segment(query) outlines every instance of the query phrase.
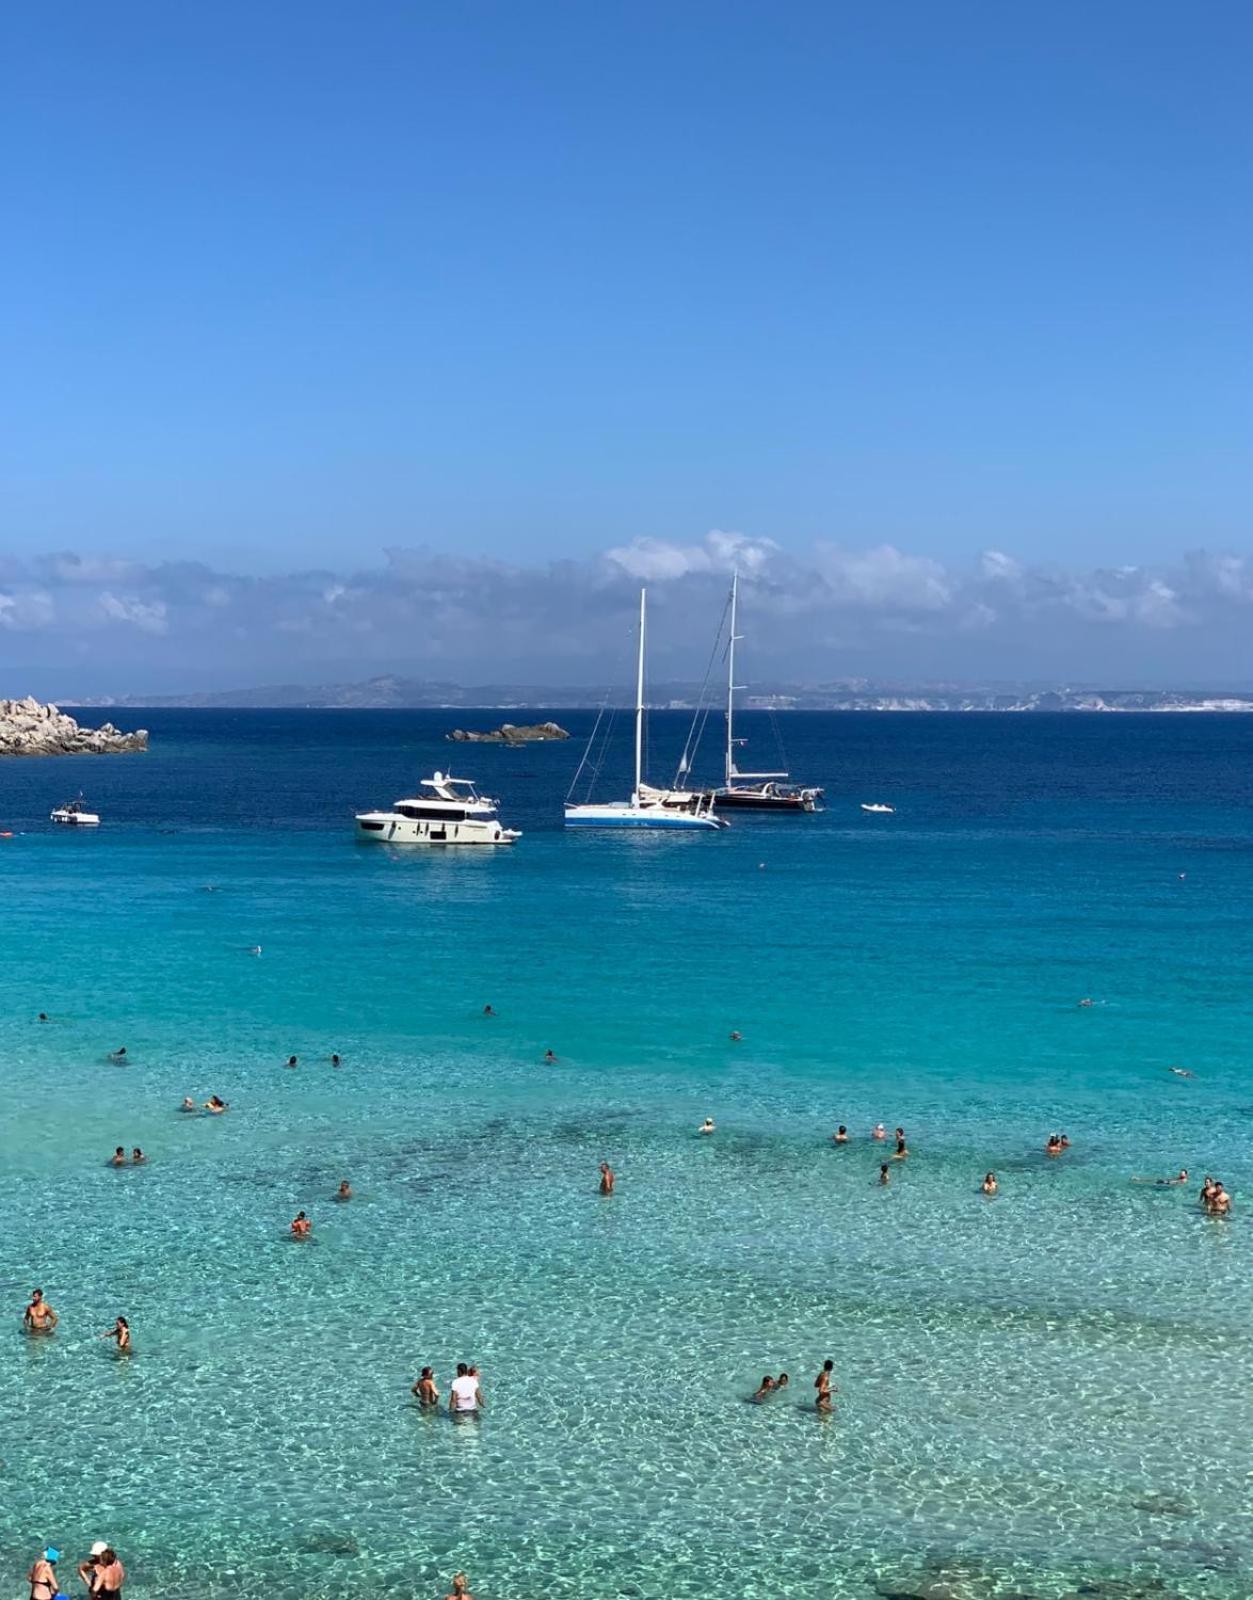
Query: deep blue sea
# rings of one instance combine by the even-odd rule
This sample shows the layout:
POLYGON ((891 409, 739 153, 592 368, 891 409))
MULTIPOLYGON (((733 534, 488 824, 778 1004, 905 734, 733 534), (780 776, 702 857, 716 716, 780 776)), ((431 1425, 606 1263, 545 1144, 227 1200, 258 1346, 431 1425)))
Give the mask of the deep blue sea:
MULTIPOLYGON (((0 1596, 24 1594, 21 1575, 45 1539, 66 1551, 62 1579, 97 1537, 122 1552, 131 1600, 355 1600, 442 1596, 459 1568, 480 1600, 817 1600, 1097 1596, 1241 1600, 1253 1591, 1253 717, 791 715, 780 718, 794 775, 826 786, 822 815, 736 818, 720 835, 564 834, 560 810, 591 716, 553 712, 577 737, 527 749, 449 746, 446 729, 501 717, 461 712, 127 712, 153 731, 149 754, 0 763, 0 1073, 0 1596), (352 812, 387 804, 448 764, 480 781, 524 837, 511 850, 405 851, 356 840, 352 812), (479 1363, 488 1410, 472 1425, 415 1411, 408 1387, 428 1363, 445 1389, 458 1359, 479 1363), (81 789, 105 820, 94 834, 52 829, 47 811, 81 789), (24 1338, 20 1313, 37 1283, 61 1315, 53 1339, 24 1338), (879 1188, 878 1121, 906 1127, 911 1154, 879 1188), (1235 1194, 1229 1221, 1203 1216, 1195 1194, 1207 1170, 1235 1194), (811 1380, 829 1355, 840 1390, 833 1418, 815 1415, 811 1380), (181 1115, 180 1099, 218 1092, 232 1105, 222 1118, 181 1115), (745 1402, 763 1375, 786 1369, 792 1387, 765 1406, 745 1402), (129 1360, 96 1337, 122 1312, 135 1333, 129 1360), (147 1167, 108 1169, 115 1145, 145 1147, 147 1167), (1187 1166, 1185 1190, 1133 1183, 1187 1166), (312 1243, 287 1238, 297 1208, 314 1218, 312 1243), (602 1157, 619 1173, 612 1200, 595 1192, 602 1157), (1051 1131, 1074 1141, 1060 1162, 1042 1154, 1051 1131)), ((651 718, 652 776, 666 777, 688 723, 678 712, 651 718)), ((629 724, 621 720, 599 795, 626 797, 629 724)), ((774 766, 769 717, 747 715, 744 764, 774 766)))

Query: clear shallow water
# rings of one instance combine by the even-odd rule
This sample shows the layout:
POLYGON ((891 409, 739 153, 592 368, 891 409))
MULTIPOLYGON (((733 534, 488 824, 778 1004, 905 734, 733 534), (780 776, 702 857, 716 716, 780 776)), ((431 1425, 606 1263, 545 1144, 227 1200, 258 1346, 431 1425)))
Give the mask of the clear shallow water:
MULTIPOLYGON (((104 1536, 124 1551, 136 1595, 441 1595, 460 1566, 480 1596, 868 1596, 942 1578, 962 1594, 1063 1596, 1085 1581, 1132 1579, 1190 1597, 1247 1595, 1253 1566, 1249 1195, 1253 726, 1240 718, 786 718, 794 770, 828 786, 820 818, 740 818, 726 835, 684 838, 565 837, 556 822, 577 747, 455 750, 438 738, 460 713, 152 713, 149 756, 0 765, 0 944, 0 1288, 12 1314, 0 1347, 0 1593, 12 1593, 38 1539, 73 1553, 104 1536), (508 854, 395 853, 352 840, 351 810, 389 800, 450 755, 497 793, 526 837, 508 854), (405 1404, 422 1363, 447 1380, 458 1358, 481 1364, 490 1411, 478 1427, 420 1415, 405 1404), (1180 1166, 1219 1172, 1237 1197, 1228 1225, 1198 1216, 1193 1196, 1127 1181, 1180 1166), (875 1120, 907 1125, 913 1156, 884 1193, 866 1132, 875 1120), (46 810, 82 785, 107 822, 94 837, 51 832, 46 810), (37 1281, 63 1316, 55 1340, 23 1340, 19 1313, 37 1281), (832 1423, 807 1410, 813 1373, 829 1353, 842 1391, 832 1423), (132 1320, 137 1355, 121 1362, 93 1337, 121 1311, 132 1320), (769 1407, 743 1404, 763 1372, 787 1368, 794 1386, 769 1407), (225 1119, 180 1117, 178 1100, 217 1090, 233 1103, 225 1119), (148 1168, 114 1173, 102 1164, 119 1141, 149 1150, 148 1168), (315 1218, 315 1244, 291 1246, 285 1225, 301 1205, 315 1218), (611 1202, 594 1193, 602 1155, 620 1172, 611 1202), (1075 1141, 1060 1164, 1039 1152, 1057 1126, 1075 1141), (863 819, 861 799, 892 800, 896 818, 863 819), (989 1166, 1003 1183, 995 1202, 974 1192, 989 1166), (840 1120, 858 1137, 843 1151, 826 1142, 840 1120), (692 1133, 707 1111, 720 1122, 713 1141, 692 1133), (329 1203, 344 1174, 359 1198, 329 1203), (103 1059, 125 1041, 133 1066, 103 1059)), ((653 719, 660 756, 683 736, 678 716, 653 719)))

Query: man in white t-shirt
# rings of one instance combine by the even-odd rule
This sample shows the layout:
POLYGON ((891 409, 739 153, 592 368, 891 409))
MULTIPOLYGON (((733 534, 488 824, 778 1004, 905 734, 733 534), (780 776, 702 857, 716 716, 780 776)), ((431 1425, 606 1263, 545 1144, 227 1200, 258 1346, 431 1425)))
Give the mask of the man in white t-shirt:
POLYGON ((483 1402, 477 1370, 470 1368, 464 1363, 458 1363, 456 1376, 450 1385, 449 1408, 453 1415, 473 1415, 483 1408, 483 1402))

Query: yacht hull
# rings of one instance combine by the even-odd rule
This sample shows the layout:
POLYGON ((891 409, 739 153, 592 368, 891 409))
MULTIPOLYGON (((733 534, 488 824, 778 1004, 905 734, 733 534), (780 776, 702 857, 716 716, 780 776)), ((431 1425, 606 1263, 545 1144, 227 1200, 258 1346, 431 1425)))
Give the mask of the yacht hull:
POLYGON ((714 790, 712 794, 713 804, 720 810, 732 809, 777 812, 813 812, 819 809, 818 800, 820 791, 803 791, 779 794, 757 789, 732 787, 714 790))
POLYGON ((504 828, 496 821, 465 820, 411 819, 391 813, 369 813, 356 816, 356 832, 359 839, 380 843, 437 847, 491 846, 512 844, 520 835, 518 831, 504 828))
POLYGON ((608 804, 600 805, 568 806, 565 811, 566 828, 615 829, 646 829, 656 831, 715 831, 724 825, 715 818, 668 810, 662 806, 645 808, 608 804))

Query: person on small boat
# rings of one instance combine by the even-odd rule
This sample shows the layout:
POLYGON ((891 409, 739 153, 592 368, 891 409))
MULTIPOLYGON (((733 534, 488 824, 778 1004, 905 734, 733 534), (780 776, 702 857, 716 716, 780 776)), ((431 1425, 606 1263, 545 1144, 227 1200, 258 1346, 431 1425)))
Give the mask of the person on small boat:
POLYGON ((296 1239, 305 1239, 311 1235, 312 1225, 304 1210, 300 1210, 290 1226, 291 1236, 296 1239))
POLYGON ((345 1179, 339 1183, 338 1189, 334 1198, 338 1201, 342 1202, 351 1200, 353 1197, 353 1192, 349 1180, 345 1179))
POLYGON ((99 1337, 114 1340, 119 1352, 129 1352, 131 1348, 131 1335, 128 1322, 125 1317, 119 1316, 116 1320, 114 1326, 99 1337))
POLYGON ((38 1334, 53 1333, 58 1321, 57 1314, 44 1298, 42 1289, 37 1288, 32 1291, 31 1299, 24 1313, 23 1320, 24 1326, 28 1332, 38 1334))
POLYGON ((599 1168, 600 1176, 599 1193, 604 1196, 612 1195, 614 1191, 615 1174, 607 1162, 601 1161, 599 1168))

